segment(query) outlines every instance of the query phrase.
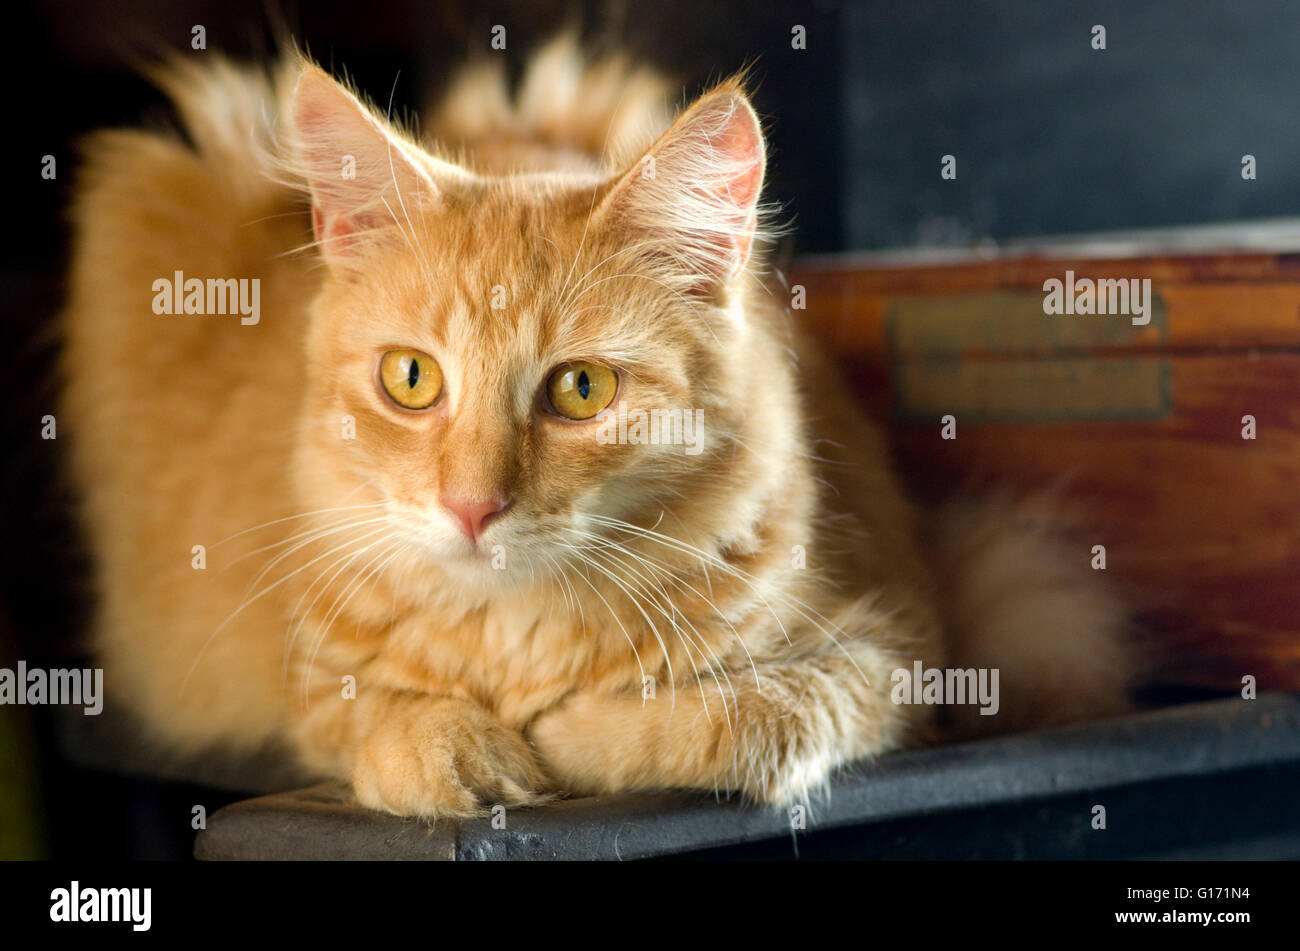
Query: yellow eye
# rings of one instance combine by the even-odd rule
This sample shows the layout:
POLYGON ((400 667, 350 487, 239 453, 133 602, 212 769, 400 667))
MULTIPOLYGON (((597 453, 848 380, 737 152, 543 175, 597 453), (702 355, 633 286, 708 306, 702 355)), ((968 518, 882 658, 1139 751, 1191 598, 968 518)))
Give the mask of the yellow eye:
POLYGON ((618 378, 614 371, 606 367, 582 361, 577 361, 560 366, 550 377, 547 384, 547 391, 551 407, 559 416, 574 420, 585 420, 593 417, 610 404, 617 390, 618 378))
POLYGON ((389 351, 384 354, 380 367, 382 384, 389 396, 399 405, 408 409, 417 410, 428 408, 437 400, 442 390, 443 380, 441 371, 435 360, 426 354, 415 350, 404 349, 389 351))

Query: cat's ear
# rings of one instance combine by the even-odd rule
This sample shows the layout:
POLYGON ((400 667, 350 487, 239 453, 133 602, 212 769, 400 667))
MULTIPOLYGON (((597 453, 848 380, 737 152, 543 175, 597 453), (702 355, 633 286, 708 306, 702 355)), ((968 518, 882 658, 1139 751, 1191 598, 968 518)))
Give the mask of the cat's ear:
POLYGON ((729 83, 703 96, 687 109, 632 168, 622 175, 602 202, 602 211, 612 226, 629 229, 667 279, 693 296, 713 296, 741 273, 753 248, 758 219, 758 202, 765 170, 765 148, 759 120, 738 84, 729 83))
POLYGON ((355 96, 318 67, 305 64, 293 93, 292 110, 298 171, 306 179, 311 191, 315 237, 328 263, 345 262, 363 241, 382 240, 397 230, 416 205, 430 200, 438 192, 435 163, 362 104, 355 96))

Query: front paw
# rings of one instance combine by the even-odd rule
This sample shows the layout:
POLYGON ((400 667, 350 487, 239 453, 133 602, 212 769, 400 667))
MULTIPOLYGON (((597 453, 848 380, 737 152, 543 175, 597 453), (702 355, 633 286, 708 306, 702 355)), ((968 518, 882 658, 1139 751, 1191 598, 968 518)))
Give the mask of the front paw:
POLYGON ((784 699, 742 694, 739 706, 732 697, 725 707, 719 692, 705 696, 697 689, 680 695, 675 709, 667 699, 644 701, 636 694, 576 694, 534 719, 527 733, 547 771, 561 788, 573 794, 603 794, 643 788, 689 788, 715 792, 739 792, 754 802, 783 806, 808 801, 824 789, 833 770, 843 761, 834 725, 824 713, 793 705, 784 699))
POLYGON ((644 724, 639 706, 616 697, 576 694, 538 715, 527 728, 526 735, 555 786, 572 795, 595 795, 622 791, 636 787, 641 771, 638 764, 649 764, 647 749, 649 742, 642 730, 644 724))
POLYGON ((358 801, 365 806, 403 816, 462 817, 485 815, 494 804, 516 807, 538 804, 546 799, 544 777, 529 746, 520 734, 504 727, 486 712, 465 702, 432 700, 401 709, 400 713, 384 720, 362 742, 353 766, 352 784, 358 801))

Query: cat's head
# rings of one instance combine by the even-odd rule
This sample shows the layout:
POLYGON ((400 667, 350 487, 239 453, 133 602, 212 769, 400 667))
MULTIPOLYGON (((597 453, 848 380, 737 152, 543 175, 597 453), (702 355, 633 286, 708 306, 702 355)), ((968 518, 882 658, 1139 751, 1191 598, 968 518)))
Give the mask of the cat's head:
POLYGON ((382 503, 378 537, 488 584, 559 569, 601 538, 617 537, 617 524, 727 526, 716 534, 740 534, 753 512, 731 513, 755 482, 750 434, 785 425, 766 408, 787 398, 784 370, 754 363, 773 337, 769 317, 755 316, 759 199, 766 161, 760 125, 738 82, 723 84, 689 106, 641 157, 618 169, 487 176, 425 151, 320 70, 308 65, 297 82, 291 107, 298 172, 309 186, 324 283, 312 314, 305 369, 308 385, 297 481, 312 506, 382 503))

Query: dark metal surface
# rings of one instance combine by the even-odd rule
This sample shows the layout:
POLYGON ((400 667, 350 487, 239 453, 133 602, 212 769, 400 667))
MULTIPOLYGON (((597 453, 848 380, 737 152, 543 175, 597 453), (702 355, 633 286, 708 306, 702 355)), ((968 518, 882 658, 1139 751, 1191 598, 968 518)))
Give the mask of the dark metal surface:
POLYGON ((199 859, 400 859, 445 860, 542 859, 634 859, 688 853, 722 857, 809 854, 828 857, 987 858, 1052 857, 1300 857, 1300 814, 1292 791, 1300 774, 1300 697, 1269 693, 1253 701, 1233 699, 1185 705, 1091 724, 891 755, 845 769, 833 781, 829 794, 806 804, 806 830, 793 833, 790 811, 678 792, 571 800, 505 814, 504 828, 494 828, 491 818, 426 822, 378 814, 355 806, 341 783, 238 802, 213 814, 195 844, 199 859), (1092 829, 1092 806, 1107 806, 1108 829, 1092 829))

